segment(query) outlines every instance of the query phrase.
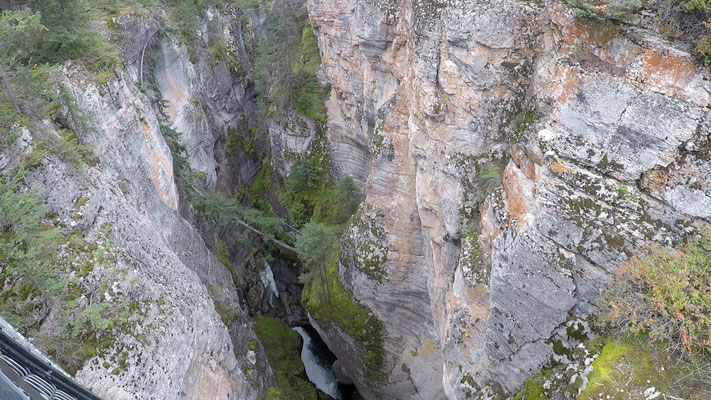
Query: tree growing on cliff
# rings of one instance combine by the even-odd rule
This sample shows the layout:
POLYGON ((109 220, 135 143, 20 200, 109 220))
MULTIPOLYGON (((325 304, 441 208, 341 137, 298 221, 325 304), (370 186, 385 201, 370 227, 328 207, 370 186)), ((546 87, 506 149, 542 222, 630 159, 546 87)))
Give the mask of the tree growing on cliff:
POLYGON ((298 17, 287 1, 275 0, 267 17, 265 33, 260 40, 255 65, 255 83, 257 91, 260 96, 258 100, 262 109, 279 110, 285 109, 291 100, 292 76, 290 65, 291 47, 299 32, 298 17))
POLYGON ((301 230, 302 234, 296 239, 296 247, 299 257, 306 269, 300 276, 300 280, 303 284, 307 284, 317 277, 318 277, 322 289, 323 299, 327 304, 330 303, 328 285, 326 262, 331 255, 338 251, 339 245, 336 234, 333 229, 323 224, 313 222, 309 222, 301 230))

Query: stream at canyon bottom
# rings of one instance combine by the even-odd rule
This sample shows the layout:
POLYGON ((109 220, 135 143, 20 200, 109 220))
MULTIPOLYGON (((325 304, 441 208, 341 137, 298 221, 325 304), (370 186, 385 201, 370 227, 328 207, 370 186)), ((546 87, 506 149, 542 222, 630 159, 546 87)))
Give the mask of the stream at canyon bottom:
POLYGON ((310 381, 320 390, 337 400, 343 400, 360 399, 354 386, 339 384, 336 379, 332 366, 336 358, 331 352, 316 331, 310 326, 292 328, 297 331, 303 339, 303 345, 301 354, 301 358, 306 370, 306 373, 310 381))

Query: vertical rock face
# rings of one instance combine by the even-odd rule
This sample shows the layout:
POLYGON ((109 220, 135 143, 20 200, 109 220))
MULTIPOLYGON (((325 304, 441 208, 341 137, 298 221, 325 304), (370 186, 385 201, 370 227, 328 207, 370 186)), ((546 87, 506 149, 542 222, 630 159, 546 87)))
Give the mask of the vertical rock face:
POLYGON ((128 276, 113 295, 146 305, 142 318, 131 331, 121 335, 108 353, 89 361, 77 375, 78 380, 99 395, 110 399, 157 398, 234 398, 258 398, 259 385, 252 385, 239 366, 249 365, 247 358, 248 341, 255 338, 244 312, 237 323, 240 340, 233 342, 230 333, 221 320, 206 289, 207 284, 224 286, 225 299, 234 309, 241 310, 235 289, 223 283, 232 281, 230 275, 205 245, 198 232, 178 214, 171 154, 163 138, 147 98, 135 92, 129 76, 124 75, 102 87, 84 79, 81 70, 71 68, 66 71, 66 88, 76 99, 77 105, 96 128, 96 134, 83 138, 91 143, 100 160, 98 166, 89 168, 84 175, 74 173, 58 160, 47 160, 33 172, 28 184, 41 190, 51 210, 89 237, 98 237, 109 228, 108 240, 112 241, 116 254, 114 269, 125 269, 128 276), (110 373, 125 353, 125 367, 110 373), (80 197, 86 199, 77 216, 75 205, 80 197))
MULTIPOLYGON (((54 223, 72 236, 76 250, 101 255, 101 261, 89 263, 80 283, 88 287, 118 274, 112 284, 76 301, 101 301, 108 305, 131 304, 130 315, 113 331, 110 342, 91 355, 75 375, 78 381, 105 399, 260 399, 266 387, 275 386, 273 375, 233 285, 230 273, 216 258, 197 231, 179 212, 182 208, 176 184, 177 168, 160 124, 166 121, 180 134, 193 170, 204 172, 206 188, 216 188, 220 161, 214 151, 224 129, 244 123, 251 113, 251 88, 226 60, 218 61, 202 46, 192 62, 184 45, 169 35, 157 35, 160 25, 155 19, 127 15, 111 21, 122 39, 118 48, 125 67, 101 84, 94 73, 67 62, 58 74, 72 106, 62 112, 62 127, 76 131, 82 142, 90 145, 98 160, 78 169, 58 154, 47 155, 26 175, 25 186, 35 188, 53 215, 54 223), (167 116, 163 117, 145 88, 155 81, 154 92, 166 100, 167 116), (162 55, 152 65, 155 72, 142 71, 153 52, 162 55)), ((225 13, 207 13, 232 41, 227 45, 238 63, 249 69, 241 39, 240 19, 234 8, 227 7, 225 13)), ((4 176, 13 167, 12 162, 41 144, 24 130, 21 141, 0 153, 0 171, 4 176)), ((51 309, 38 332, 38 339, 56 336, 62 328, 51 309)), ((59 130, 45 124, 41 140, 58 141, 59 130)), ((245 165, 245 181, 259 168, 245 165)), ((67 253, 59 256, 74 262, 67 253)))
MULTIPOLYGON (((343 174, 353 175, 365 183, 366 198, 361 217, 368 220, 349 230, 343 248, 374 248, 356 244, 371 241, 386 255, 373 264, 366 254, 341 254, 341 278, 358 300, 369 307, 385 325, 385 382, 366 382, 358 365, 349 368, 362 393, 371 398, 488 398, 497 391, 512 392, 552 358, 552 341, 568 342, 566 326, 589 315, 611 270, 650 243, 670 245, 693 232, 709 214, 707 131, 709 92, 708 75, 686 49, 638 23, 624 25, 587 22, 577 18, 561 3, 418 1, 308 0, 310 17, 319 37, 325 75, 333 90, 328 101, 328 135, 335 161, 343 174)), ((337 356, 358 363, 343 348, 337 356)))

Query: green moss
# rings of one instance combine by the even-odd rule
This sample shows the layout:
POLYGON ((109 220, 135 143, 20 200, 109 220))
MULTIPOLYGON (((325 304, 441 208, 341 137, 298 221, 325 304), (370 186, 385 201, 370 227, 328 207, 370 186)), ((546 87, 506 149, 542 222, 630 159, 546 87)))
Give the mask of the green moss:
POLYGON ((658 390, 663 391, 670 385, 669 372, 674 370, 667 366, 663 371, 664 362, 651 353, 649 349, 631 340, 621 342, 609 341, 605 343, 599 356, 592 364, 593 370, 588 377, 588 385, 578 397, 579 400, 590 400, 604 398, 620 400, 629 399, 631 394, 642 392, 647 388, 654 386, 658 390))
POLYGON ((302 303, 316 320, 322 322, 335 324, 346 333, 357 340, 359 345, 364 375, 374 384, 386 378, 386 374, 382 370, 384 363, 383 338, 384 329, 383 324, 369 309, 357 303, 338 279, 338 256, 334 254, 327 264, 327 281, 325 290, 316 279, 310 284, 305 286, 302 295, 302 303))
POLYGON ((556 340, 554 341, 553 342, 553 350, 556 355, 563 356, 570 356, 571 354, 571 350, 566 347, 563 344, 561 340, 556 340))
POLYGON ((550 370, 532 375, 524 384, 523 390, 515 395, 514 400, 545 400, 549 398, 546 395, 545 390, 543 384, 545 380, 546 374, 550 374, 550 370))
POLYGON ((239 318, 241 314, 239 310, 231 306, 228 302, 224 301, 218 301, 214 303, 216 311, 225 325, 225 326, 229 327, 233 323, 239 318))
POLYGON ((277 388, 273 387, 271 387, 266 389, 264 399, 267 400, 284 400, 286 399, 282 391, 277 388))
POLYGON ((530 99, 528 107, 525 108, 514 114, 510 118, 509 125, 511 130, 511 134, 509 141, 513 143, 519 141, 524 133, 535 123, 537 122, 540 116, 536 107, 537 105, 537 99, 535 98, 530 99))
POLYGON ((586 332, 585 327, 582 323, 573 322, 566 327, 566 332, 569 337, 579 341, 584 342, 588 340, 588 336, 586 332))
POLYGON ((360 211, 354 215, 347 230, 346 236, 351 239, 342 243, 346 250, 345 254, 354 254, 354 258, 349 263, 355 266, 372 279, 380 284, 384 282, 387 277, 387 272, 384 266, 388 260, 387 233, 376 218, 372 216, 373 212, 369 212, 360 211))
POLYGON ((111 70, 107 70, 101 72, 97 74, 97 82, 101 85, 105 85, 112 79, 116 77, 116 75, 115 71, 111 70))
POLYGON ((207 287, 208 287, 208 291, 212 296, 216 296, 217 297, 222 296, 223 292, 224 292, 222 288, 220 286, 212 284, 208 284, 207 287))
POLYGON ((114 368, 111 373, 114 375, 118 375, 120 374, 128 368, 128 355, 129 355, 128 351, 125 350, 120 353, 118 358, 117 361, 117 367, 114 368))
POLYGON ((302 344, 300 335, 278 319, 258 316, 254 320, 254 329, 262 344, 275 376, 279 390, 284 398, 291 399, 310 399, 314 400, 318 398, 315 387, 306 379, 304 366, 300 357, 302 344))
POLYGON ((82 196, 78 198, 75 204, 75 211, 79 211, 83 206, 87 204, 88 200, 89 200, 88 197, 82 196))

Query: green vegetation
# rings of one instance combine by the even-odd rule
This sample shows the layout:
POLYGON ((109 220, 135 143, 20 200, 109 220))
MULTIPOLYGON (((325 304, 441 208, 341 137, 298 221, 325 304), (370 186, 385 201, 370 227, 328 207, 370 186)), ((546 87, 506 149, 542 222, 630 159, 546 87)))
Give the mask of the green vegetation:
POLYGON ((214 304, 216 311, 225 325, 225 326, 229 327, 233 323, 239 318, 241 314, 239 310, 231 306, 228 302, 224 301, 216 301, 214 304))
POLYGON ((286 400, 285 396, 284 395, 278 388, 272 387, 271 388, 267 388, 265 392, 265 400, 286 400))
POLYGON ((323 323, 334 323, 359 342, 364 374, 373 383, 384 378, 382 370, 384 359, 382 345, 384 328, 381 321, 367 308, 357 303, 338 279, 339 261, 339 240, 363 198, 352 178, 346 177, 334 184, 329 178, 330 159, 325 142, 318 138, 313 141, 308 156, 299 159, 293 167, 285 189, 279 197, 289 214, 290 223, 302 229, 296 240, 296 250, 304 268, 299 280, 304 284, 302 303, 314 318, 323 323))
POLYGON ((546 397, 543 385, 545 379, 550 377, 550 370, 546 370, 546 371, 539 373, 533 375, 525 382, 523 390, 514 396, 514 400, 545 400, 549 397, 546 397))
MULTIPOLYGON (((0 264, 4 267, 0 276, 0 313, 14 326, 27 335, 39 335, 39 345, 71 374, 75 373, 89 357, 105 353, 115 342, 115 335, 119 332, 130 332, 132 324, 137 323, 141 313, 138 304, 104 299, 104 293, 112 294, 112 285, 118 278, 120 271, 114 270, 115 252, 108 244, 88 243, 79 232, 69 231, 60 237, 60 227, 54 227, 45 219, 48 214, 44 204, 34 192, 20 192, 20 181, 16 179, 8 183, 0 181, 0 264), (58 335, 44 336, 39 330, 43 317, 50 309, 61 329, 58 335), (102 267, 102 274, 91 280, 85 280, 98 267, 102 267)), ((85 201, 80 198, 76 204, 80 208, 85 201)), ((108 238, 99 238, 100 242, 107 243, 108 238)))
POLYGON ((586 351, 582 355, 579 348, 567 349, 561 341, 552 341, 555 354, 580 361, 592 354, 599 354, 592 364, 593 370, 587 377, 587 386, 577 395, 582 383, 580 379, 571 381, 571 376, 565 376, 561 379, 551 379, 550 369, 531 377, 519 395, 521 399, 544 398, 550 394, 564 392, 577 396, 577 400, 610 399, 642 399, 650 395, 642 396, 643 392, 653 387, 663 397, 701 400, 711 398, 711 359, 708 354, 711 347, 711 294, 708 289, 711 285, 711 232, 705 231, 697 238, 690 240, 673 251, 659 247, 653 248, 644 255, 632 258, 617 270, 617 275, 612 278, 601 300, 601 306, 605 312, 599 320, 597 330, 604 336, 591 341, 579 326, 569 325, 566 330, 569 336, 582 342, 586 351), (540 391, 543 387, 543 397, 535 397, 540 391))
POLYGON ((509 122, 512 130, 512 134, 508 141, 513 143, 519 141, 524 133, 540 118, 539 113, 535 106, 537 100, 535 97, 529 101, 529 105, 512 116, 509 122))
POLYGON ((613 281, 605 294, 605 303, 609 306, 605 320, 628 336, 642 334, 647 334, 652 341, 671 340, 670 345, 678 344, 685 352, 692 352, 711 349, 711 293, 708 289, 711 285, 711 233, 707 230, 700 238, 691 241, 674 252, 661 248, 655 248, 646 256, 633 258, 620 269, 618 278, 613 281))
POLYGON ((671 375, 675 371, 673 366, 656 357, 649 349, 634 341, 628 340, 623 342, 608 341, 603 347, 598 357, 593 363, 593 371, 588 377, 588 384, 577 398, 581 400, 589 400, 604 398, 623 400, 642 393, 645 389, 652 387, 661 392, 665 392, 671 383, 671 375))
POLYGON ((637 11, 641 8, 641 3, 637 0, 566 0, 567 4, 573 9, 576 15, 580 17, 604 20, 622 21, 631 19, 636 16, 637 11))
MULTIPOLYGON (((711 285, 711 232, 707 229, 697 238, 690 240, 673 251, 659 247, 652 248, 646 255, 633 258, 620 268, 617 275, 611 282, 603 296, 606 313, 602 320, 618 340, 608 351, 611 357, 622 351, 636 351, 628 358, 633 361, 635 373, 661 378, 659 367, 667 365, 667 370, 673 372, 666 381, 665 393, 687 399, 701 399, 711 397, 711 383, 705 378, 711 375, 711 360, 708 355, 711 348, 711 293, 708 289, 711 285), (651 354, 649 361, 635 350, 641 346, 651 354)), ((602 368, 602 379, 611 375, 602 368)))
POLYGON ((324 123, 326 119, 323 102, 325 99, 326 92, 320 86, 317 76, 318 71, 321 65, 321 59, 316 36, 311 26, 304 26, 301 37, 300 50, 291 62, 291 71, 294 77, 294 106, 296 111, 310 118, 324 123))
POLYGON ((340 234, 349 218, 354 214, 362 200, 362 196, 351 177, 344 177, 334 185, 323 172, 316 170, 308 160, 300 160, 292 168, 292 172, 287 183, 287 190, 281 193, 280 200, 288 212, 291 223, 297 227, 303 226, 310 220, 336 227, 336 233, 340 234))
POLYGON ((195 50, 200 40, 198 31, 198 27, 200 16, 200 8, 195 0, 175 0, 169 10, 169 17, 171 24, 171 28, 179 35, 186 46, 191 57, 191 61, 195 61, 195 50))
POLYGON ((711 35, 705 35, 700 38, 697 42, 695 50, 698 56, 699 55, 706 64, 711 64, 711 35))
POLYGON ((106 43, 100 36, 98 32, 90 27, 91 18, 84 0, 19 0, 13 2, 16 8, 26 7, 25 11, 3 11, 6 17, 19 16, 26 21, 26 17, 30 12, 40 16, 40 26, 36 25, 37 21, 31 20, 31 25, 25 25, 24 28, 32 28, 33 32, 20 46, 12 46, 21 49, 19 59, 23 61, 28 65, 35 64, 57 64, 69 59, 80 59, 89 67, 98 71, 117 67, 119 62, 116 50, 106 43))
POLYGON ((327 91, 320 86, 316 75, 320 67, 321 60, 316 37, 310 25, 303 7, 295 8, 285 0, 275 0, 267 16, 265 33, 260 40, 255 63, 255 82, 261 109, 270 117, 274 112, 281 113, 293 106, 297 112, 317 121, 324 122, 326 118, 323 103, 327 91))
POLYGON ((278 389, 274 388, 268 389, 266 398, 283 399, 311 399, 316 400, 318 396, 315 387, 306 380, 304 367, 300 357, 302 344, 300 335, 278 319, 258 316, 254 320, 254 329, 262 344, 277 381, 278 389))
POLYGON ((303 233, 296 238, 296 248, 305 268, 299 278, 300 282, 305 285, 312 284, 314 279, 318 276, 319 282, 315 285, 320 287, 323 295, 321 298, 323 302, 330 302, 329 289, 327 282, 326 262, 328 257, 340 249, 334 230, 320 223, 308 222, 301 231, 303 233))
POLYGON ((481 161, 472 157, 461 157, 457 162, 457 169, 464 171, 475 171, 474 176, 466 175, 462 177, 461 182, 464 192, 464 199, 460 213, 464 218, 464 222, 461 233, 463 237, 470 235, 477 235, 479 230, 480 212, 480 208, 488 195, 501 185, 504 170, 509 160, 507 156, 501 156, 497 158, 495 154, 493 159, 486 161, 481 161))
POLYGON ((232 265, 230 259, 230 254, 224 242, 218 239, 216 247, 216 257, 227 269, 231 271, 232 265))
POLYGON ((293 238, 284 230, 284 222, 280 219, 254 209, 242 207, 235 198, 230 199, 215 193, 204 193, 195 192, 190 197, 191 203, 195 209, 205 220, 213 222, 223 230, 229 226, 247 228, 250 232, 259 234, 262 238, 265 245, 271 242, 283 249, 294 251, 288 243, 293 242, 293 238))
POLYGON ((324 323, 334 323, 346 333, 357 340, 361 348, 364 375, 373 383, 384 379, 385 375, 382 369, 384 363, 383 342, 384 328, 382 322, 367 308, 356 303, 351 294, 340 282, 338 278, 338 254, 331 254, 326 263, 326 281, 328 297, 324 298, 324 289, 320 287, 320 282, 314 280, 306 285, 302 293, 302 303, 309 311, 313 318, 324 323))
POLYGON ((227 135, 226 142, 227 154, 233 155, 237 153, 237 150, 241 150, 247 154, 254 155, 255 151, 255 139, 253 136, 248 138, 245 134, 236 129, 230 129, 227 135))
POLYGON ((247 186, 240 188, 238 192, 238 197, 244 196, 253 207, 268 214, 272 213, 272 206, 270 200, 274 191, 274 183, 273 179, 274 173, 271 161, 268 157, 262 160, 262 166, 258 173, 251 183, 247 186))
POLYGON ((711 1, 707 0, 689 0, 682 2, 681 6, 684 11, 691 12, 698 12, 707 13, 711 11, 711 1))
POLYGON ((387 276, 387 272, 384 267, 387 260, 389 250, 387 245, 388 241, 386 232, 382 225, 369 207, 365 207, 352 217, 346 232, 349 240, 343 243, 345 254, 349 254, 353 257, 348 263, 356 266, 369 277, 380 284, 384 282, 387 276))

